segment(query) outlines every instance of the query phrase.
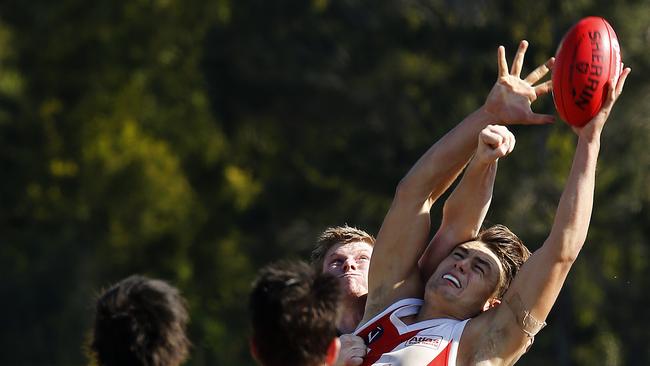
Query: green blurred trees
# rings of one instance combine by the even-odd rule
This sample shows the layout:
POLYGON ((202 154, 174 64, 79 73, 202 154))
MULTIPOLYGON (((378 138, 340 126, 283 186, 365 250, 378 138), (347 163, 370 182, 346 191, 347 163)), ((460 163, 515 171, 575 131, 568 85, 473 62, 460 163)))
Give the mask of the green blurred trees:
MULTIPOLYGON (((306 256, 318 232, 327 226, 346 222, 376 233, 399 179, 426 148, 482 102, 495 77, 495 47, 503 42, 511 56, 520 38, 531 42, 526 64, 528 71, 552 54, 563 33, 579 18, 597 13, 609 19, 617 30, 632 76, 606 130, 598 175, 595 209, 588 242, 550 318, 522 365, 649 364, 648 335, 649 216, 650 112, 648 78, 650 59, 646 2, 560 1, 489 2, 420 0, 408 1, 263 0, 82 2, 76 0, 19 2, 8 0, 0 4, 0 165, 4 179, 0 189, 0 309, 7 319, 0 333, 0 365, 85 364, 81 345, 91 320, 93 296, 103 287, 135 272, 166 278, 181 288, 191 304, 192 365, 248 365, 246 307, 248 287, 256 268, 273 259, 288 256, 306 256)), ((489 221, 507 224, 535 249, 547 235, 573 152, 574 136, 562 122, 553 126, 516 128, 517 152, 502 162, 489 221)), ((553 111, 549 96, 538 104, 537 111, 553 111)))

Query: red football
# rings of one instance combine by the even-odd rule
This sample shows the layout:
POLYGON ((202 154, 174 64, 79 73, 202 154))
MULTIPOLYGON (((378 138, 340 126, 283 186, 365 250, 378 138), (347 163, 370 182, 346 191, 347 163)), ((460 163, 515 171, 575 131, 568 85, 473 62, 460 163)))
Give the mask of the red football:
POLYGON ((583 126, 593 118, 600 109, 605 96, 605 85, 608 80, 617 80, 622 70, 620 48, 617 37, 613 29, 607 21, 600 17, 588 17, 581 20, 570 29, 564 37, 559 46, 555 55, 556 59, 552 73, 553 97, 556 108, 561 118, 572 125, 583 126))

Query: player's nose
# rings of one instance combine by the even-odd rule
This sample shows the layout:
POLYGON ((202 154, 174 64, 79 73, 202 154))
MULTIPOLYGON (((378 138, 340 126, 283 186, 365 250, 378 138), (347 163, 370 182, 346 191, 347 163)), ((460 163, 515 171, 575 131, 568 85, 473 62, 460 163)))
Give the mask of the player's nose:
POLYGON ((356 262, 353 258, 349 258, 347 259, 346 259, 343 265, 343 268, 344 272, 347 272, 351 270, 356 270, 357 266, 356 262))
POLYGON ((461 272, 466 272, 469 261, 466 257, 462 259, 455 262, 454 267, 460 271, 461 272))

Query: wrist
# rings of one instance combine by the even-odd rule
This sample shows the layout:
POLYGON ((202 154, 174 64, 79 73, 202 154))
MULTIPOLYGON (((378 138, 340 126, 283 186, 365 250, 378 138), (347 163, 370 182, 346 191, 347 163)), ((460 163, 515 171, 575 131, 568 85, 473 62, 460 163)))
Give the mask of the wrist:
POLYGON ((476 113, 477 117, 485 122, 485 125, 492 124, 499 124, 499 119, 497 115, 491 111, 489 107, 485 104, 483 104, 480 108, 479 107, 475 113, 476 113))
POLYGON ((600 147, 600 134, 595 135, 591 135, 587 136, 580 135, 578 139, 577 150, 582 150, 591 155, 592 154, 597 157, 599 155, 600 147))
POLYGON ((498 162, 498 158, 487 156, 481 156, 477 155, 470 163, 471 169, 469 166, 467 170, 472 170, 478 172, 488 172, 495 168, 496 168, 498 162))
POLYGON ((579 140, 581 140, 587 143, 600 145, 600 141, 602 130, 602 128, 601 128, 589 126, 580 131, 579 138, 579 140), (588 128, 591 127, 593 128, 588 128))

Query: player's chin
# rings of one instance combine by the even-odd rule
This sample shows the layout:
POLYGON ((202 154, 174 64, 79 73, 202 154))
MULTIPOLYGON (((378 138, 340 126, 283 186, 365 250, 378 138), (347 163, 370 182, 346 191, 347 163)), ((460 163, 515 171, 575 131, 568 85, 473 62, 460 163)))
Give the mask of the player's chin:
POLYGON ((368 292, 367 287, 357 283, 348 283, 350 284, 345 284, 343 287, 343 292, 348 296, 354 297, 358 297, 366 295, 368 292))

